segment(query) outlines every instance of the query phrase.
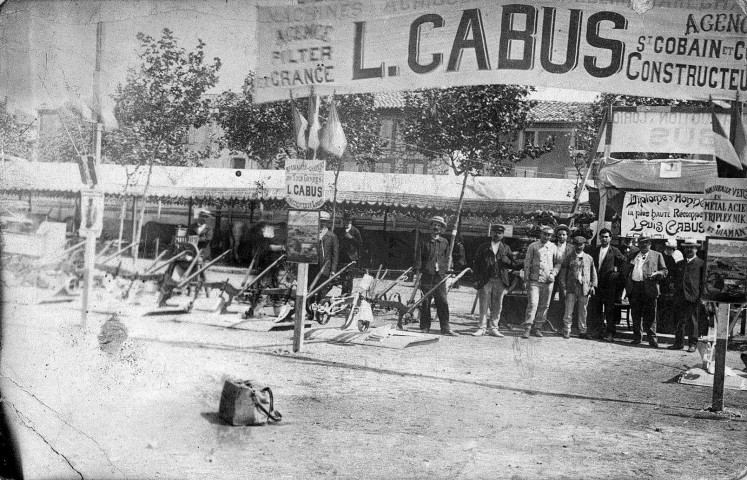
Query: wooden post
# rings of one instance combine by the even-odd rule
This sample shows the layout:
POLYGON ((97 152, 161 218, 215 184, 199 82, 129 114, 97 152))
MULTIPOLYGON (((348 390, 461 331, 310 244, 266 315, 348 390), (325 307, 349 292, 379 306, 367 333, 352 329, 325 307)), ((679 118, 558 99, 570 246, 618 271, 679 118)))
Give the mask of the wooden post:
POLYGON ((730 304, 726 303, 718 303, 715 321, 716 334, 715 355, 715 368, 711 411, 717 412, 724 411, 723 398, 725 375, 725 368, 729 323, 729 310, 730 304))
POLYGON ((295 317, 293 351, 300 352, 303 344, 304 329, 306 313, 305 309, 308 275, 308 263, 298 263, 298 269, 295 306, 295 317))

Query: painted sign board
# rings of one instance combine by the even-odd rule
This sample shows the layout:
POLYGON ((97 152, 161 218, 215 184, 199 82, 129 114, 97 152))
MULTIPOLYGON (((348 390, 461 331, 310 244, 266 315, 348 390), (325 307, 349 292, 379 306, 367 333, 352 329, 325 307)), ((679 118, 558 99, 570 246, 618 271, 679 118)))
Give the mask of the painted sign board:
POLYGON ((672 238, 676 239, 693 238, 704 241, 705 235, 703 227, 702 194, 694 194, 659 192, 626 192, 622 212, 621 231, 622 235, 641 235, 656 238, 672 238))
POLYGON ((323 205, 326 199, 324 190, 325 184, 325 160, 286 159, 285 165, 286 175, 286 201, 291 208, 311 210, 318 209, 323 205))
POLYGON ((747 93, 747 17, 736 0, 656 1, 645 14, 635 13, 628 0, 582 1, 547 0, 541 3, 511 0, 350 0, 258 7, 257 28, 258 57, 255 101, 262 103, 308 94, 312 86, 321 95, 394 91, 462 85, 513 84, 577 89, 653 97, 702 100, 713 99, 733 100, 738 92, 747 93))

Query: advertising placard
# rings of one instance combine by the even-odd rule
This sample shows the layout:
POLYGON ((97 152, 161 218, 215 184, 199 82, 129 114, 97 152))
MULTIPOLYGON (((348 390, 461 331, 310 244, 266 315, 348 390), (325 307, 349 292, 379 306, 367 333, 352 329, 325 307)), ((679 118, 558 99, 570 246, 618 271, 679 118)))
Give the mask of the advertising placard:
POLYGON ((705 277, 704 281, 705 289, 703 297, 707 300, 731 303, 744 303, 747 299, 747 257, 745 253, 747 249, 747 239, 734 239, 714 237, 709 237, 706 243, 706 257, 704 273, 705 277))
POLYGON ((313 210, 322 207, 325 201, 325 160, 286 159, 285 163, 286 179, 286 201, 291 208, 313 210))
MULTIPOLYGON (((670 107, 651 107, 649 108, 640 108, 635 111, 625 110, 613 110, 612 119, 612 133, 610 143, 612 152, 640 152, 701 154, 712 155, 714 146, 711 112, 686 112, 668 111, 670 107)), ((722 125, 729 125, 730 114, 716 114, 722 125)), ((605 145, 601 141, 597 151, 603 152, 605 145)))
POLYGON ((104 194, 102 191, 90 190, 81 190, 81 222, 79 228, 79 234, 83 237, 92 237, 96 238, 100 236, 103 230, 104 198, 104 194))
POLYGON ((706 181, 705 188, 705 196, 703 204, 704 226, 705 235, 714 236, 740 238, 747 238, 747 186, 744 179, 713 178, 706 181))
POLYGON ((643 235, 655 238, 694 238, 698 240, 705 240, 702 217, 703 213, 701 205, 703 201, 703 194, 693 194, 658 192, 627 192, 625 196, 622 213, 621 228, 621 235, 643 235))
POLYGON ((541 3, 511 0, 361 0, 312 2, 258 7, 257 30, 258 54, 255 102, 290 99, 291 90, 296 96, 308 95, 312 85, 320 95, 396 91, 459 85, 514 84, 577 89, 643 96, 700 100, 714 99, 733 100, 737 92, 747 92, 747 18, 736 0, 696 0, 666 2, 656 1, 645 14, 635 13, 628 0, 570 2, 561 0, 548 0, 541 3))
POLYGON ((287 258, 288 262, 294 262, 312 264, 318 264, 318 245, 320 228, 319 225, 319 211, 310 211, 288 210, 286 250, 287 258))

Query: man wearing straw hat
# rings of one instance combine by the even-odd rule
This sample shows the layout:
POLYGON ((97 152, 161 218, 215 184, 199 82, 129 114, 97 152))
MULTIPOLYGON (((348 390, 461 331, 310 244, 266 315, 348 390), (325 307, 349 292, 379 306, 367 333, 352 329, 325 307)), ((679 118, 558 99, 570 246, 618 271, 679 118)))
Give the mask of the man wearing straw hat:
POLYGON ((598 282, 596 269, 593 258, 584 251, 587 239, 580 235, 573 238, 574 251, 563 260, 559 276, 559 284, 565 298, 564 327, 563 338, 570 339, 572 318, 575 307, 578 317, 579 338, 584 339, 589 338, 586 333, 587 327, 587 309, 589 297, 594 294, 598 282))
POLYGON ((685 251, 685 259, 680 264, 680 271, 677 277, 674 290, 677 321, 675 333, 675 343, 667 349, 678 350, 684 348, 684 342, 685 328, 692 329, 689 337, 688 352, 695 352, 699 334, 698 314, 702 289, 702 283, 704 263, 696 254, 700 245, 694 238, 687 238, 682 245, 685 251))
POLYGON ((656 324, 657 300, 660 294, 659 282, 667 276, 668 272, 663 256, 658 252, 651 250, 651 237, 641 236, 639 240, 640 251, 634 257, 629 260, 629 266, 627 274, 627 290, 630 303, 633 328, 633 339, 632 344, 636 345, 641 343, 642 337, 641 326, 646 331, 649 345, 654 348, 658 348, 658 341, 656 335, 656 324))
MULTIPOLYGON (((449 264, 448 260, 449 242, 441 236, 447 225, 443 217, 435 216, 430 219, 430 236, 418 244, 413 269, 416 274, 421 273, 420 287, 424 295, 446 277, 449 264)), ((430 295, 435 302, 442 335, 458 336, 459 334, 451 330, 449 322, 449 309, 447 297, 447 289, 445 283, 430 295)), ((420 332, 429 333, 431 323, 430 298, 420 304, 420 332)))

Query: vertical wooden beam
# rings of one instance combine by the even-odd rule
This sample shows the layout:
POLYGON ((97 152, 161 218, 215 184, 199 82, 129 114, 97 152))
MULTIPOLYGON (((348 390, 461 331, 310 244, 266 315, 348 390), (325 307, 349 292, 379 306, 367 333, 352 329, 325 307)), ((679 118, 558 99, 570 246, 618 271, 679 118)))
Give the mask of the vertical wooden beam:
POLYGON ((295 305, 295 318, 294 331, 293 352, 300 352, 302 348, 306 315, 305 307, 306 299, 308 276, 308 263, 298 263, 298 271, 296 292, 295 305))
POLYGON ((726 303, 718 303, 716 315, 716 334, 715 357, 715 368, 711 411, 717 412, 723 411, 724 406, 723 402, 723 398, 725 375, 725 367, 727 346, 729 325, 729 316, 730 304, 726 303))

